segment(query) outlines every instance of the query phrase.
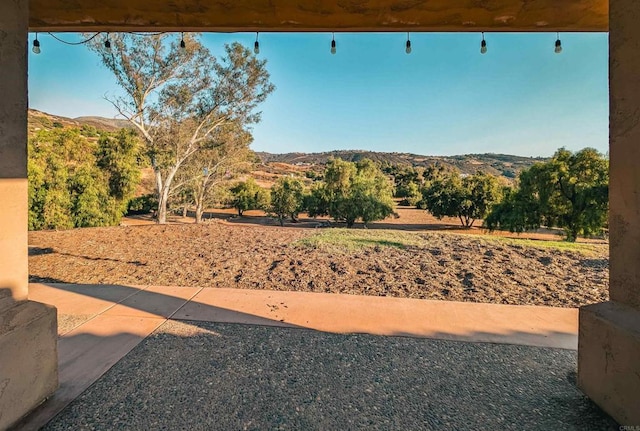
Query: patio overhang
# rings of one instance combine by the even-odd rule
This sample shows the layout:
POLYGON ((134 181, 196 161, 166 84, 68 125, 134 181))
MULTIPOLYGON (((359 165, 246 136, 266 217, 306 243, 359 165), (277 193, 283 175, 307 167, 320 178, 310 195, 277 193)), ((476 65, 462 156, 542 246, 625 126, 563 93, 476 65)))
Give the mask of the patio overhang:
POLYGON ((579 31, 583 32, 608 31, 608 0, 367 0, 244 0, 205 2, 198 0, 85 0, 81 1, 59 0, 30 0, 29 28, 33 31, 123 31, 127 30, 178 31, 208 31, 229 32, 252 31, 296 32, 329 31, 431 31, 454 32, 477 31, 512 32, 521 31, 579 31))

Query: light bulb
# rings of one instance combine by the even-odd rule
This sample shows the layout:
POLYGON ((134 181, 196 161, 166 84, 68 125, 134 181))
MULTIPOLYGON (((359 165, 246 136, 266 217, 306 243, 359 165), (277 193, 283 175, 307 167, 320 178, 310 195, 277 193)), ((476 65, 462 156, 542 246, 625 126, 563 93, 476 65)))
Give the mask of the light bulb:
POLYGON ((411 44, 410 40, 407 40, 406 44, 406 48, 405 50, 406 54, 410 54, 412 51, 411 44))
POLYGON ((562 52, 562 47, 560 39, 557 39, 555 43, 555 47, 554 52, 558 54, 562 52))
POLYGON ((254 54, 259 54, 260 52, 259 42, 256 40, 254 44, 254 54))
POLYGON ((41 52, 40 43, 36 38, 33 42, 33 46, 32 50, 34 54, 40 54, 41 52))
POLYGON ((331 54, 336 54, 337 50, 336 48, 336 44, 335 40, 332 40, 331 45, 331 54))
POLYGON ((487 51, 487 44, 485 40, 483 39, 481 43, 481 48, 480 50, 481 54, 485 54, 487 51))

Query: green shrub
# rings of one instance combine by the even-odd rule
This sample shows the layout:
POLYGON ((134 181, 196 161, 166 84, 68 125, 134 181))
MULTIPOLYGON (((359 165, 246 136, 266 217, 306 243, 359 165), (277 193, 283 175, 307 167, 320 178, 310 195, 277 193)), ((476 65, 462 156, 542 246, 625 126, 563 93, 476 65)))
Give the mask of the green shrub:
POLYGON ((142 214, 148 214, 153 210, 157 208, 158 202, 156 196, 153 194, 149 194, 140 196, 134 198, 129 201, 127 211, 127 215, 142 214))
POLYGON ((64 229, 78 227, 116 225, 125 211, 127 204, 140 177, 139 170, 135 164, 137 149, 137 144, 121 134, 110 135, 106 138, 97 142, 88 140, 79 129, 59 129, 38 131, 28 142, 29 157, 28 162, 29 198, 29 229, 64 229), (122 145, 124 138, 131 146, 122 145))

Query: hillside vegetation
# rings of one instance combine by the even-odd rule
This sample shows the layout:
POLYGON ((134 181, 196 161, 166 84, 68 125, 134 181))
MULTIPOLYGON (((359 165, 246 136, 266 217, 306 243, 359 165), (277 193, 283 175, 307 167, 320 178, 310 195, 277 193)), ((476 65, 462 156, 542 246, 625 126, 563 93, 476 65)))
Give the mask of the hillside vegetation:
POLYGON ((278 163, 300 166, 309 165, 323 165, 333 158, 339 158, 346 161, 357 162, 363 159, 368 159, 383 165, 406 165, 414 167, 427 167, 437 164, 450 168, 455 168, 463 174, 471 175, 479 171, 496 176, 501 176, 513 180, 522 170, 530 168, 534 163, 549 160, 541 157, 533 158, 502 154, 471 154, 451 156, 430 156, 407 153, 379 152, 360 150, 341 150, 318 153, 297 153, 275 154, 260 151, 256 153, 263 163, 268 165, 278 163))
MULTIPOLYGON (((479 171, 512 180, 523 170, 527 169, 535 163, 549 160, 541 157, 524 157, 512 155, 487 153, 483 154, 472 154, 449 156, 430 156, 407 153, 379 152, 360 150, 341 150, 318 153, 293 153, 277 154, 266 152, 256 152, 256 156, 262 165, 255 168, 255 178, 264 180, 269 184, 274 182, 279 176, 304 172, 310 170, 321 171, 323 166, 332 158, 339 158, 346 161, 356 162, 365 158, 383 165, 406 165, 416 167, 427 167, 437 164, 456 169, 464 174, 471 175, 479 171)), ((75 118, 68 118, 54 115, 31 109, 29 113, 29 132, 63 127, 82 128, 93 128, 108 132, 113 132, 123 128, 131 128, 131 124, 125 120, 107 118, 95 116, 86 116, 75 118)))
POLYGON ((74 119, 50 114, 29 108, 28 115, 28 122, 29 132, 32 133, 42 130, 49 130, 63 128, 78 128, 86 130, 97 129, 94 131, 115 132, 123 128, 128 129, 132 128, 128 121, 120 119, 110 119, 102 117, 92 116, 79 117, 74 119))
POLYGON ((563 229, 567 240, 574 241, 580 236, 606 236, 608 208, 608 159, 594 149, 587 148, 573 153, 561 147, 550 159, 493 154, 450 156, 422 156, 404 153, 382 153, 356 150, 306 154, 300 153, 279 154, 255 153, 250 150, 251 133, 235 123, 216 127, 207 144, 185 152, 178 161, 172 159, 181 147, 172 140, 158 135, 164 146, 138 145, 143 141, 142 132, 120 127, 123 122, 93 117, 69 119, 32 110, 30 114, 30 225, 32 229, 53 229, 117 224, 121 215, 128 210, 143 214, 155 210, 159 224, 165 222, 162 211, 181 212, 185 218, 190 209, 195 212, 195 223, 201 223, 206 209, 235 207, 241 217, 245 211, 261 210, 278 219, 282 226, 287 218, 297 224, 299 212, 315 218, 327 216, 352 228, 358 221, 365 225, 397 214, 396 205, 422 208, 438 218, 456 217, 464 228, 471 228, 476 222, 491 229, 525 232, 543 227, 563 229), (129 148, 127 141, 134 142, 131 153, 121 160, 123 147, 129 148), (174 186, 158 180, 158 172, 175 181, 174 186), (111 199, 116 199, 118 210, 113 213, 111 199), (103 161, 104 154, 110 154, 112 161, 103 161))

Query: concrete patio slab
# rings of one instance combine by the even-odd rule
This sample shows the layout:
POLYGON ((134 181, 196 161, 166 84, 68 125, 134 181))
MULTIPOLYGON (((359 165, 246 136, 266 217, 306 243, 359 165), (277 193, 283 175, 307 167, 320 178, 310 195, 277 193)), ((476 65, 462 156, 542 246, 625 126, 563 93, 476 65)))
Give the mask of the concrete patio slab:
POLYGON ((29 299, 43 303, 56 304, 59 314, 72 315, 97 315, 107 310, 107 309, 142 290, 142 287, 132 287, 113 285, 87 285, 50 283, 46 284, 38 283, 33 283, 29 285, 29 299))
POLYGON ((169 320, 187 320, 204 327, 216 323, 235 323, 286 328, 305 328, 317 331, 348 334, 359 333, 378 335, 429 338, 575 349, 577 345, 577 313, 576 309, 419 300, 396 298, 256 290, 189 288, 165 286, 106 286, 102 285, 34 284, 30 289, 32 298, 56 305, 67 329, 62 332, 58 344, 60 386, 56 394, 18 425, 19 430, 36 430, 48 422, 150 334, 169 320))
POLYGON ((491 342, 571 349, 577 349, 578 319, 577 309, 533 306, 518 306, 478 303, 420 300, 413 299, 299 292, 228 289, 203 289, 174 315, 172 319, 251 324, 265 324, 271 326, 294 326, 339 333, 365 333, 379 335, 408 336, 482 342, 491 342))
POLYGON ((203 289, 202 288, 180 287, 154 286, 150 286, 140 290, 104 312, 108 316, 125 316, 148 317, 162 317, 167 318, 171 316, 199 292, 203 289))

